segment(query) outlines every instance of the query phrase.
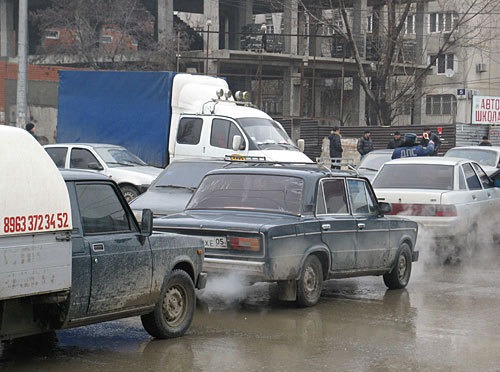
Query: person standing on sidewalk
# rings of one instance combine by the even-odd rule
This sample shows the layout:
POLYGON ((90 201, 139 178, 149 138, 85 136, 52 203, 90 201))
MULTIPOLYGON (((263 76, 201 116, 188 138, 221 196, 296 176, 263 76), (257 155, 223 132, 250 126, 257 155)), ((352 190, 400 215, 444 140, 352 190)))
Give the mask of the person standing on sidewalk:
POLYGON ((365 129, 363 137, 362 136, 358 141, 357 146, 357 150, 360 154, 362 160, 365 155, 374 150, 373 142, 372 141, 370 137, 371 136, 371 132, 369 129, 365 129))
MULTIPOLYGON (((328 137, 330 144, 330 158, 342 158, 342 156, 343 150, 341 141, 340 128, 337 126, 335 126, 330 133, 328 137)), ((333 164, 333 160, 332 162, 332 169, 340 169, 340 167, 336 166, 334 168, 333 164)))

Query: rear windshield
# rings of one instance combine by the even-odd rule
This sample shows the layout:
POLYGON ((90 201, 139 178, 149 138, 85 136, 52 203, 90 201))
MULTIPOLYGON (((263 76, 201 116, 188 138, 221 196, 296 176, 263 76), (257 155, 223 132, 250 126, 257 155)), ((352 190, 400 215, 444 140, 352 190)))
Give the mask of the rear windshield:
POLYGON ((254 174, 219 174, 208 176, 204 179, 186 209, 223 209, 264 211, 300 215, 301 211, 304 182, 301 178, 285 176, 254 174))
POLYGON ((220 168, 226 165, 224 162, 214 163, 216 162, 206 162, 201 161, 197 162, 173 162, 159 175, 151 187, 153 188, 178 187, 197 188, 201 181, 201 180, 209 171, 220 168))
POLYGON ((386 164, 379 172, 372 184, 374 188, 394 188, 417 189, 453 190, 453 179, 454 167, 449 165, 410 164, 386 164))
POLYGON ((445 155, 447 157, 452 157, 463 158, 475 161, 481 165, 496 167, 497 165, 496 159, 497 155, 494 151, 479 149, 462 149, 458 148, 456 149, 452 149, 448 151, 445 155))

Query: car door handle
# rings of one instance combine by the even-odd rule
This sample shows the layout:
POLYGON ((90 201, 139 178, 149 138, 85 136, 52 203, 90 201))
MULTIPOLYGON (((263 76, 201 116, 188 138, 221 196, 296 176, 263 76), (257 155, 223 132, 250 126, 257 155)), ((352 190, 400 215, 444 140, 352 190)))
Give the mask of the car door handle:
POLYGON ((331 229, 331 225, 329 224, 322 224, 322 230, 329 230, 331 229))
POLYGON ((490 197, 491 199, 491 194, 490 193, 487 194, 489 199, 490 197))
POLYGON ((362 230, 363 229, 364 229, 366 225, 363 223, 358 223, 358 229, 362 230))
POLYGON ((475 200, 477 200, 477 197, 474 195, 472 195, 472 199, 475 200))
POLYGON ((104 252, 105 248, 104 250, 104 244, 100 243, 95 243, 97 244, 92 244, 92 250, 95 252, 104 252))

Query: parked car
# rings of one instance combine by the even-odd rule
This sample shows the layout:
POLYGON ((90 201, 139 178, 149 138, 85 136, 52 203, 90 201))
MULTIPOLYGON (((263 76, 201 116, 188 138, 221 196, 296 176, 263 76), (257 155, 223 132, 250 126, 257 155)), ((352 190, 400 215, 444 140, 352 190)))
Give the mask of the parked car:
POLYGON ((119 186, 127 202, 129 202, 142 193, 147 190, 152 181, 161 173, 162 169, 150 166, 142 160, 123 147, 107 144, 67 143, 49 145, 43 146, 55 163, 58 168, 66 168, 92 170, 100 173, 113 179, 119 186))
POLYGON ((371 182, 375 176, 380 168, 385 162, 390 161, 394 150, 392 149, 384 149, 380 150, 375 150, 371 152, 364 156, 357 168, 359 175, 368 178, 371 182))
POLYGON ((455 147, 447 151, 444 156, 447 157, 463 158, 466 159, 471 160, 479 164, 488 175, 491 175, 495 172, 500 168, 500 146, 468 146, 464 147, 455 147))
POLYGON ((407 220, 383 216, 391 210, 388 203, 378 203, 368 180, 347 172, 337 171, 333 172, 319 165, 284 166, 263 163, 256 167, 215 169, 205 176, 183 213, 154 220, 156 229, 202 237, 205 243, 206 255, 203 270, 212 273, 240 272, 251 282, 278 282, 280 299, 294 301, 303 306, 314 306, 319 299, 323 281, 327 279, 367 275, 383 275, 385 284, 392 289, 405 287, 409 280, 412 262, 418 260, 418 252, 414 250, 418 224, 407 220))
POLYGON ((461 249, 477 247, 478 241, 478 228, 488 223, 497 212, 500 205, 500 188, 493 187, 493 183, 480 166, 476 162, 465 159, 446 157, 419 157, 393 160, 384 164, 372 183, 379 201, 392 203, 392 214, 401 215, 418 222, 420 226, 425 228, 425 234, 434 240, 438 254, 447 260, 460 253, 461 249))
POLYGON ((173 162, 167 166, 153 182, 145 193, 141 194, 129 204, 139 221, 143 209, 151 209, 155 218, 181 212, 183 211, 202 179, 209 171, 229 165, 228 161, 218 160, 192 159, 190 160, 181 160, 173 162))

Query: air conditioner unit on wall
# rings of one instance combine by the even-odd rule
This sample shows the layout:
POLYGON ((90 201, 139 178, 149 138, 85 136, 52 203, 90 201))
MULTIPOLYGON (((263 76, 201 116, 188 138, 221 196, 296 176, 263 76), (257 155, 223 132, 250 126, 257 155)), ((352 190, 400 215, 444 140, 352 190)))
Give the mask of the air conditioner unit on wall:
POLYGON ((487 64, 483 63, 480 63, 476 64, 476 72, 480 73, 485 72, 487 72, 487 64))

